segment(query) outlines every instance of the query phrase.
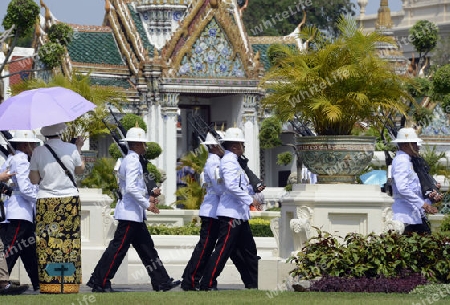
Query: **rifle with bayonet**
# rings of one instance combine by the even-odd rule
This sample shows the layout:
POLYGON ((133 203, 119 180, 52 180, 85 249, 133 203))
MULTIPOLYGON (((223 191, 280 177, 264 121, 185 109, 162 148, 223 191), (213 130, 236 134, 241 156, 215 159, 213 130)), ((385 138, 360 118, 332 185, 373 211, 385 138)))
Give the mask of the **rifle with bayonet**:
MULTIPOLYGON (((2 136, 5 141, 9 151, 6 149, 1 145, 0 146, 0 150, 5 156, 6 158, 11 152, 11 154, 15 154, 15 149, 14 149, 9 141, 12 137, 11 133, 8 132, 10 131, 0 131, 0 135, 2 136)), ((0 194, 5 194, 3 195, 11 196, 12 192, 13 189, 7 184, 3 182, 0 182, 0 194)), ((1 210, 0 213, 2 213, 1 210)))
MULTIPOLYGON (((188 120, 198 137, 203 141, 204 141, 208 132, 212 134, 216 138, 218 143, 220 143, 221 137, 213 127, 209 125, 202 119, 200 115, 196 115, 192 114, 188 120)), ((258 178, 248 166, 248 159, 243 155, 238 158, 239 164, 246 174, 252 187, 254 192, 257 193, 261 192, 265 187, 262 180, 258 178)))
POLYGON ((0 135, 2 136, 5 141, 7 146, 10 151, 9 151, 0 145, 0 149, 2 153, 6 156, 8 156, 10 153, 14 155, 15 153, 15 149, 14 149, 9 141, 9 140, 13 138, 13 137, 9 131, 3 130, 1 132, 0 130, 0 135))
MULTIPOLYGON (((126 134, 126 130, 110 108, 109 109, 110 113, 116 124, 116 130, 114 131, 109 128, 109 127, 104 120, 103 122, 107 127, 110 132, 113 139, 118 146, 124 158, 128 152, 128 147, 126 143, 123 139, 124 139, 126 134)), ((149 162, 143 155, 139 155, 139 160, 143 169, 144 180, 149 195, 153 196, 157 196, 154 191, 154 190, 158 188, 153 176, 148 170, 147 166, 149 162)), ((121 199, 121 194, 119 190, 118 193, 119 199, 121 199)))

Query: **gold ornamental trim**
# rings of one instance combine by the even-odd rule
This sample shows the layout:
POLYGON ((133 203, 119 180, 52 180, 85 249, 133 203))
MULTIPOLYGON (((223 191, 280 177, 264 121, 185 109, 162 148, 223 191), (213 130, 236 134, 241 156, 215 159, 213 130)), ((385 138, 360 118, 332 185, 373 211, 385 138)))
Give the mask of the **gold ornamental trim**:
POLYGON ((369 151, 373 150, 373 146, 371 145, 366 145, 338 144, 297 144, 297 149, 302 151, 323 150, 328 150, 335 151, 339 150, 358 151, 369 151))
MULTIPOLYGON (((48 293, 57 294, 61 293, 61 284, 42 284, 41 282, 40 287, 40 292, 43 293, 48 293)), ((63 293, 78 293, 79 291, 80 284, 64 284, 63 287, 63 293)))

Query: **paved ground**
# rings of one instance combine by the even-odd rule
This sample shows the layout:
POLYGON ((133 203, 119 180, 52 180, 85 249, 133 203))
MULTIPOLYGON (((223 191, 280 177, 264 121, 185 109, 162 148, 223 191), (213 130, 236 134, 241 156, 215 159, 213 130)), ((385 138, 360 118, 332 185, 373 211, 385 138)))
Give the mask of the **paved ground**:
MULTIPOLYGON (((115 291, 120 292, 139 292, 152 291, 152 288, 148 285, 140 285, 135 284, 131 285, 114 285, 112 286, 115 291)), ((243 284, 241 285, 236 284, 222 285, 219 284, 218 287, 219 290, 238 290, 245 289, 243 284)), ((90 293, 92 289, 84 284, 80 286, 80 293, 90 293)), ((24 294, 29 295, 38 294, 32 290, 30 287, 24 294)), ((172 291, 182 292, 183 291, 179 286, 171 290, 172 291)))

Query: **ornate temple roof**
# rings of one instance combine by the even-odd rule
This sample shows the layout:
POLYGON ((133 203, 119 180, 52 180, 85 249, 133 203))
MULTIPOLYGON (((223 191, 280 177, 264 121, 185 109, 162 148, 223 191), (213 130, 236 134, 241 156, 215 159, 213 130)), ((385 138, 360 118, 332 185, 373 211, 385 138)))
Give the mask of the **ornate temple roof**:
MULTIPOLYGON (((242 22, 243 2, 210 0, 105 0, 105 13, 103 26, 88 26, 69 24, 75 31, 74 38, 68 47, 68 56, 64 70, 69 71, 75 69, 84 73, 90 73, 94 84, 114 85, 133 90, 147 84, 138 81, 140 77, 158 72, 162 79, 161 86, 162 90, 176 86, 188 86, 192 84, 209 85, 214 84, 229 87, 239 85, 243 88, 256 88, 260 78, 270 66, 266 52, 271 44, 280 43, 295 45, 296 41, 293 37, 249 37, 242 22)), ((48 7, 44 5, 46 9, 46 19, 41 21, 40 31, 44 34, 39 38, 45 40, 45 32, 53 23, 58 22, 51 13, 48 7)))
POLYGON ((85 63, 119 65, 126 65, 119 50, 111 29, 105 28, 101 28, 101 31, 83 31, 85 30, 78 27, 73 27, 77 31, 73 40, 68 46, 68 49, 71 60, 75 62, 85 63))

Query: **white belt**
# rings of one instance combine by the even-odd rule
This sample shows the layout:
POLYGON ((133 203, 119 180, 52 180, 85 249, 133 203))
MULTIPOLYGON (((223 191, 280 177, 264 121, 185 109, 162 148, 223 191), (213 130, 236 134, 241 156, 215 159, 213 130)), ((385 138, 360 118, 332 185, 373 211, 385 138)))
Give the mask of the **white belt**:
POLYGON ((21 195, 23 194, 19 191, 12 191, 11 195, 21 195))

